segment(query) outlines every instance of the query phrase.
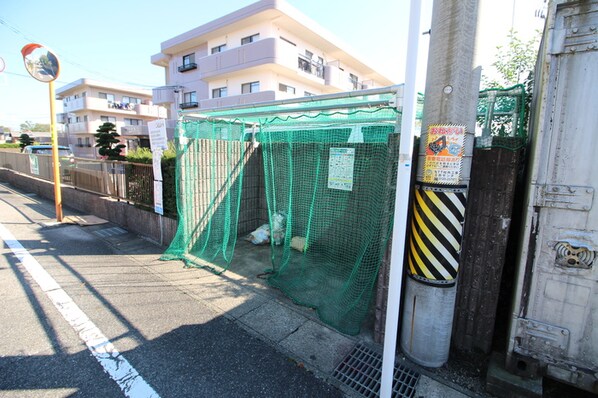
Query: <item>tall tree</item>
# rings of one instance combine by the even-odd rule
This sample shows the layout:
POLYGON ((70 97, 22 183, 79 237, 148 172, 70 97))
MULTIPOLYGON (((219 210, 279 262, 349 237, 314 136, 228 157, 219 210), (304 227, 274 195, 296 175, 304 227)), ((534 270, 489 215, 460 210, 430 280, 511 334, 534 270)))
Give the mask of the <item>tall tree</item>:
POLYGON ((110 122, 106 122, 101 125, 94 136, 96 137, 96 143, 95 147, 99 148, 98 153, 110 160, 125 160, 125 157, 120 154, 125 145, 120 144, 119 135, 116 131, 116 125, 110 122))

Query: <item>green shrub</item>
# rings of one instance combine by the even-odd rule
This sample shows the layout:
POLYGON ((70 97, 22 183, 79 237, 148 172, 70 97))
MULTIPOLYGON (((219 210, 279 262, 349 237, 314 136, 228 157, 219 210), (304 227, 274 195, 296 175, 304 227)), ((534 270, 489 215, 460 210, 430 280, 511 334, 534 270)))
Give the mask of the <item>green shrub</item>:
POLYGON ((20 144, 18 143, 2 143, 4 144, 0 144, 0 148, 20 148, 20 144))

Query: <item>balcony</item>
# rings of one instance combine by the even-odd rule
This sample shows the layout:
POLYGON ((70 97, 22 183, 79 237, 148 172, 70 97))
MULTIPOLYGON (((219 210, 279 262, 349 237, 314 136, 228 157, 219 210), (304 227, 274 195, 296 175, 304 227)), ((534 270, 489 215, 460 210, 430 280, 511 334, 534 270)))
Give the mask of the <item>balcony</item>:
POLYGON ((245 104, 250 104, 262 102, 276 100, 276 91, 268 91, 261 91, 259 92, 233 96, 216 98, 201 100, 201 110, 206 109, 215 108, 245 104))
POLYGON ((298 68, 302 71, 314 75, 319 78, 324 78, 324 68, 323 64, 318 63, 300 54, 299 53, 298 60, 298 68))
POLYGON ((189 64, 185 64, 178 67, 178 72, 182 72, 181 73, 196 69, 197 69, 197 64, 195 63, 187 63, 189 64))
MULTIPOLYGON (((358 80, 352 79, 349 73, 342 70, 337 66, 332 64, 329 64, 324 67, 324 72, 325 84, 338 90, 343 91, 348 91, 359 90, 367 88, 370 88, 366 82, 359 82, 358 80)), ((369 83, 373 86, 372 82, 369 83)))
POLYGON ((199 103, 197 102, 184 102, 179 105, 181 109, 197 108, 199 105, 199 103))
POLYGON ((148 136, 149 134, 148 126, 144 125, 128 125, 121 127, 121 135, 124 136, 148 136))
POLYGON ((88 134, 94 134, 96 133, 95 129, 91 126, 89 122, 78 122, 74 123, 70 123, 65 125, 65 132, 67 132, 70 134, 79 134, 83 133, 88 134))

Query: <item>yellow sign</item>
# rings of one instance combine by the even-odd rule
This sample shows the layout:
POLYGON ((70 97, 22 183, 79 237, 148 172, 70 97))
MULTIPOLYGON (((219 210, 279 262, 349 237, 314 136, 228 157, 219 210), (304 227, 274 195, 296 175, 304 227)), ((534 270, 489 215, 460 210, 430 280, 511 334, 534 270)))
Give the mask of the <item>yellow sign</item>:
POLYGON ((465 140, 465 126, 443 125, 433 125, 428 127, 425 158, 423 172, 423 182, 428 183, 454 185, 459 184, 460 181, 465 140))

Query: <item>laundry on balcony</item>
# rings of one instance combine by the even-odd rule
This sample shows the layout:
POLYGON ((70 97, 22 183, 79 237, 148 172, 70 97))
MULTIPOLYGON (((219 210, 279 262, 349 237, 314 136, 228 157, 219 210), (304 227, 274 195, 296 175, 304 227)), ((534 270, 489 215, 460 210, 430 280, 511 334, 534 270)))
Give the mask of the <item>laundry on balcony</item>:
POLYGON ((109 103, 109 107, 112 108, 116 109, 129 110, 134 110, 134 105, 133 103, 115 102, 111 102, 113 103, 109 103))

